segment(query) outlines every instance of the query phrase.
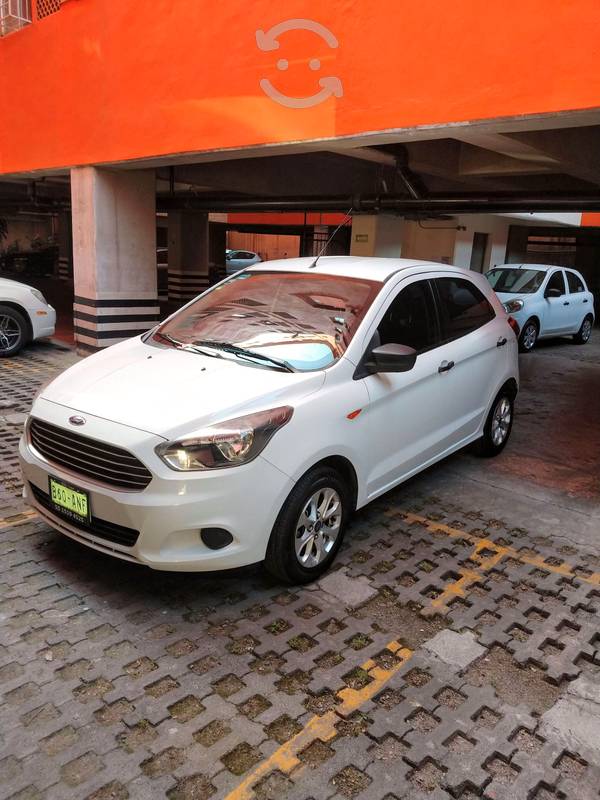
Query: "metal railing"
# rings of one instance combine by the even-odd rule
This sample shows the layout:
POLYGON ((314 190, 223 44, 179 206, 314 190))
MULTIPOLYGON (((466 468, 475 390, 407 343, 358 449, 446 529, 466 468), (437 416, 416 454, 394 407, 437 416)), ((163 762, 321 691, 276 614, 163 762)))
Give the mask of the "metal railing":
POLYGON ((0 37, 24 27, 32 22, 32 5, 31 0, 0 0, 0 37))
POLYGON ((62 5, 67 0, 0 0, 0 37, 16 31, 30 24, 35 21, 41 20, 59 11, 62 5))
POLYGON ((35 10, 35 18, 39 20, 59 11, 63 0, 34 0, 35 10))

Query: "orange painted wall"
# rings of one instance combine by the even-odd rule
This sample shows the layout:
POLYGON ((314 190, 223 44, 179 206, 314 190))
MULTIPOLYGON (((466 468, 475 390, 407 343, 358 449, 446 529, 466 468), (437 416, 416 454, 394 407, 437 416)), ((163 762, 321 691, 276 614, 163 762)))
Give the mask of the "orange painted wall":
POLYGON ((600 105, 600 3, 596 0, 457 0, 448 3, 441 0, 282 0, 225 0, 217 4, 206 0, 70 0, 58 13, 0 40, 0 173, 113 161, 166 154, 346 135, 373 130, 595 107, 600 105), (328 26, 339 39, 339 49, 331 49, 313 33, 297 31, 282 35, 280 51, 262 53, 256 46, 255 31, 292 17, 310 17, 328 26), (284 108, 263 95, 258 81, 265 76, 287 94, 306 95, 316 92, 318 76, 339 75, 345 94, 308 110, 284 108), (289 70, 280 73, 274 65, 283 56, 289 61, 289 70), (309 60, 318 56, 322 63, 321 71, 310 71, 309 60))
POLYGON ((600 226, 600 213, 594 212, 585 212, 582 214, 581 225, 584 226, 600 226))
MULTIPOLYGON (((229 213, 227 219, 230 224, 240 224, 263 225, 267 226, 276 225, 302 226, 305 224, 309 226, 320 225, 340 225, 345 219, 345 214, 329 213, 308 212, 305 219, 304 213, 298 212, 272 213, 264 212, 259 213, 229 213)), ((349 219, 347 224, 352 224, 349 219)))

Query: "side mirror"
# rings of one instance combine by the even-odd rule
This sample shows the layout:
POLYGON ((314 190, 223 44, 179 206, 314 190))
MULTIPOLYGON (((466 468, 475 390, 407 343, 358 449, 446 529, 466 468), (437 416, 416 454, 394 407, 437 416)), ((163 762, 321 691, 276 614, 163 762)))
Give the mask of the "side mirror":
POLYGON ((374 348, 371 352, 368 365, 371 372, 376 373, 392 372, 396 373, 409 371, 414 367, 417 356, 417 351, 413 348, 399 344, 390 343, 374 348))
POLYGON ((545 298, 554 298, 561 297, 563 293, 557 288, 547 288, 544 294, 545 298))

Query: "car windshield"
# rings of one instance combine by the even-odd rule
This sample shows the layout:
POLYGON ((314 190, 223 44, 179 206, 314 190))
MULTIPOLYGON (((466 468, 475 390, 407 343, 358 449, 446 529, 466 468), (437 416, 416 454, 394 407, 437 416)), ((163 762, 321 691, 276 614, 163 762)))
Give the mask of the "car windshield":
POLYGON ((366 312, 383 284, 377 281, 316 273, 252 271, 240 273, 210 290, 162 324, 152 335, 153 341, 166 346, 196 348, 196 352, 242 359, 257 366, 305 371, 328 367, 343 355, 366 312))
POLYGON ((488 272, 486 276, 492 287, 496 292, 503 293, 517 293, 521 294, 534 293, 540 288, 544 280, 546 273, 542 271, 531 269, 505 268, 497 268, 488 272))

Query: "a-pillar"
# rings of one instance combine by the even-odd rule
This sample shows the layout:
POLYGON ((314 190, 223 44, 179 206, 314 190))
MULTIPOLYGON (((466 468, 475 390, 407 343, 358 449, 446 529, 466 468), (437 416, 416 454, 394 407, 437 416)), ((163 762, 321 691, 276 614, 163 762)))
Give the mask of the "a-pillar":
POLYGON ((390 215, 360 215, 354 215, 352 220, 351 255, 362 256, 400 257, 401 249, 403 222, 401 218, 390 215))
POLYGON ((58 273, 59 279, 65 281, 71 281, 73 274, 72 238, 71 215, 68 211, 62 211, 58 213, 57 240, 59 250, 58 273))
POLYGON ((78 350, 93 350, 105 347, 142 333, 152 327, 160 316, 157 294, 155 185, 154 171, 112 171, 88 166, 71 170, 74 285, 74 331, 78 350))
POLYGON ((209 286, 209 229, 208 214, 194 211, 169 211, 168 224, 168 287, 169 301, 184 303, 204 291, 209 286))

